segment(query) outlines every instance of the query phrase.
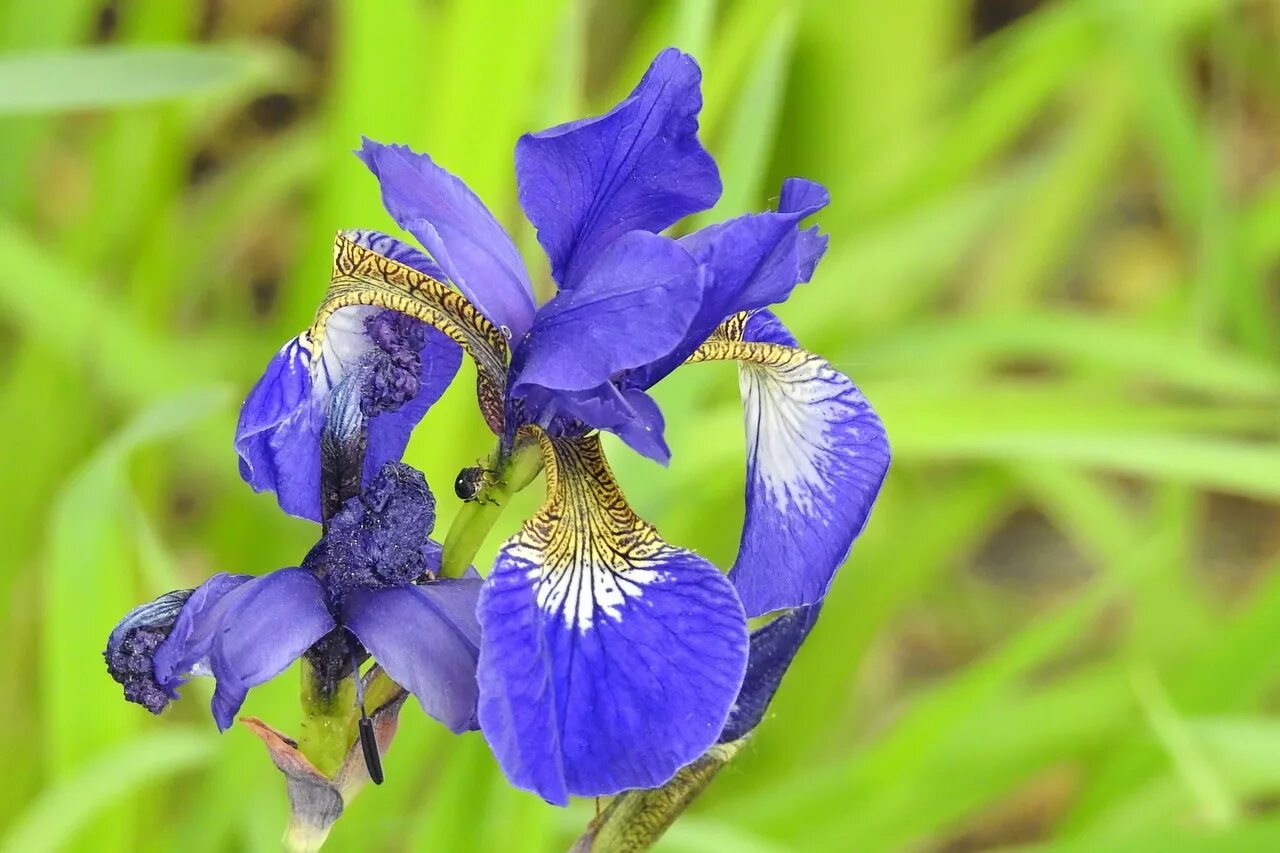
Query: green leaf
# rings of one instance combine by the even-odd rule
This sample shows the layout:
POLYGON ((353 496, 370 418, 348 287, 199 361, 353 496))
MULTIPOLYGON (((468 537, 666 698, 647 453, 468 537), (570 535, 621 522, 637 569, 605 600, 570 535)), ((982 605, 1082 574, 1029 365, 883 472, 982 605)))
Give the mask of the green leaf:
POLYGON ((89 820, 120 800, 135 793, 143 785, 152 784, 178 773, 201 766, 213 756, 217 740, 212 733, 171 726, 163 730, 138 737, 101 755, 78 771, 45 791, 10 829, 0 847, 6 853, 40 853, 60 850, 84 828, 89 820))
POLYGON ((282 73, 281 52, 260 47, 239 48, 182 46, 178 47, 96 47, 0 55, 0 115, 57 112, 110 108, 177 99, 221 91, 282 73))

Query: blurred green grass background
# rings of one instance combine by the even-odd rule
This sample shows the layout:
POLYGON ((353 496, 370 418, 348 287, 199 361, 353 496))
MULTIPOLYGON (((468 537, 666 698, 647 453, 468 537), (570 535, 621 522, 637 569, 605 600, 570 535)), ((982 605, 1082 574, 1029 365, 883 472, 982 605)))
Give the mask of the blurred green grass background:
MULTIPOLYGON (((202 682, 160 720, 122 701, 99 656, 111 626, 132 604, 223 570, 257 572, 297 563, 316 533, 240 483, 231 444, 238 403, 277 346, 306 325, 326 285, 332 235, 338 227, 393 227, 352 149, 362 134, 427 150, 476 189, 518 236, 545 287, 547 271, 514 201, 511 150, 518 133, 603 109, 631 86, 657 48, 675 43, 704 64, 703 137, 721 163, 726 195, 709 219, 762 208, 790 173, 825 181, 834 200, 820 220, 833 239, 818 276, 779 311, 802 341, 852 374, 885 417, 897 456, 877 509, 758 737, 662 842, 665 851, 1280 850, 1280 122, 1280 2, 1211 0, 706 0, 591 2, 1 0, 0 14, 0 432, 6 486, 0 506, 2 850, 276 850, 287 807, 281 780, 247 730, 215 734, 202 682)), ((411 706, 387 761, 387 785, 364 792, 335 827, 329 850, 547 851, 565 848, 593 813, 589 801, 561 811, 506 786, 478 734, 454 739, 411 706)), ((665 471, 616 448, 612 457, 633 502, 673 540, 729 564, 740 532, 743 438, 732 367, 687 368, 659 388, 676 461, 665 471)), ((418 429, 407 456, 445 496, 454 474, 490 448, 464 380, 418 429)), ((289 732, 296 724, 296 674, 252 693, 246 709, 289 732)), ((539 501, 535 486, 501 522, 504 535, 539 501)), ((457 507, 442 497, 442 530, 457 507)))

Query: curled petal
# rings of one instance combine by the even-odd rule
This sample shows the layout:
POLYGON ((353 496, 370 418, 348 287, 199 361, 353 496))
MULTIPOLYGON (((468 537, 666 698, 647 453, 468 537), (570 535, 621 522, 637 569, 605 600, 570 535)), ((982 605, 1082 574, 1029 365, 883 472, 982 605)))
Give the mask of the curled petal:
POLYGON ((509 352, 507 335, 463 295, 420 270, 378 253, 355 238, 361 232, 339 232, 335 239, 333 275, 324 301, 308 334, 311 340, 325 339, 328 325, 356 306, 375 306, 396 311, 414 318, 441 332, 471 356, 477 367, 477 391, 482 412, 494 433, 501 434, 509 352))
POLYGON ((589 426, 614 432, 644 454, 663 462, 670 456, 662 437, 662 417, 652 399, 636 388, 619 391, 611 381, 616 375, 664 356, 684 339, 689 322, 698 308, 702 280, 692 258, 671 239, 636 230, 621 237, 602 254, 577 288, 559 294, 540 311, 533 327, 518 350, 512 378, 512 396, 523 400, 525 417, 531 422, 549 423, 552 415, 574 418, 589 426))
POLYGON ((458 178, 436 165, 428 155, 416 153, 404 145, 383 145, 366 138, 357 154, 379 180, 385 207, 400 226, 414 235, 440 265, 448 279, 496 325, 508 327, 514 336, 522 335, 533 321, 534 305, 532 289, 519 254, 511 238, 476 195, 458 178))
POLYGON ((479 614, 484 639, 479 664, 481 726, 509 780, 560 805, 571 795, 591 796, 660 785, 716 742, 740 686, 747 657, 747 623, 732 587, 714 566, 691 552, 669 545, 629 509, 605 463, 598 436, 553 440, 540 433, 547 470, 547 500, 540 512, 504 545, 482 593, 479 614))
MULTIPOLYGON (((272 360, 241 408, 235 440, 242 478, 257 491, 274 491, 283 510, 318 522, 321 518, 321 439, 332 396, 344 378, 368 364, 372 356, 391 363, 369 333, 384 311, 376 306, 355 305, 331 312, 321 325, 288 342, 272 360)), ((441 331, 418 324, 408 341, 412 346, 410 367, 412 373, 392 390, 394 404, 377 410, 368 418, 363 480, 367 483, 387 461, 399 460, 413 428, 444 392, 459 368, 461 355, 456 343, 441 331)))
POLYGON ((481 583, 478 578, 444 579, 419 586, 410 585, 387 589, 365 589, 349 594, 344 605, 343 621, 392 678, 415 696, 426 712, 456 733, 475 728, 477 695, 476 670, 481 635, 475 611, 481 583))
POLYGON ((735 313, 752 311, 786 300, 796 285, 809 281, 827 245, 827 236, 819 234, 816 226, 802 231, 800 222, 828 205, 829 195, 822 185, 796 177, 783 182, 778 210, 742 216, 707 227, 686 236, 678 241, 703 268, 706 279, 700 306, 690 324, 685 339, 661 360, 637 372, 633 380, 641 387, 650 387, 678 366, 725 321, 735 313))
POLYGON ((730 574, 749 616, 819 602, 825 595, 835 573, 865 525, 888 468, 891 455, 883 423, 851 380, 819 356, 791 346, 741 339, 758 329, 775 338, 785 332, 775 318, 754 326, 743 317, 727 324, 728 337, 718 335, 695 352, 690 361, 738 359, 747 433, 747 471, 746 514, 739 554, 730 574))
POLYGON ((292 567, 258 577, 216 575, 195 591, 184 606, 168 638, 156 652, 155 664, 157 680, 162 684, 179 683, 191 674, 212 674, 217 682, 211 710, 220 729, 228 728, 250 688, 268 681, 281 672, 336 625, 326 606, 321 585, 310 572, 292 567))
POLYGON ((554 410, 555 418, 550 421, 552 434, 570 434, 582 432, 586 428, 594 428, 614 433, 635 451, 664 465, 669 462, 671 454, 664 436, 665 422, 657 402, 646 392, 633 388, 618 388, 613 382, 604 382, 595 388, 580 392, 549 391, 541 388, 527 388, 524 400, 526 414, 535 413, 533 420, 541 420, 538 414, 554 410))
POLYGON ((173 684, 161 684, 154 675, 154 654, 168 636, 183 606, 194 590, 178 590, 163 595, 130 611, 111 632, 104 655, 109 674, 122 686, 126 700, 142 705, 155 714, 159 714, 176 695, 173 684))
POLYGON ((599 252, 629 230, 660 232, 686 215, 712 207, 722 190, 715 162, 697 139, 701 73, 692 57, 670 48, 657 56, 640 82, 627 98, 603 116, 573 122, 521 137, 516 146, 516 174, 520 201, 551 261, 553 275, 563 289, 574 289, 599 252))

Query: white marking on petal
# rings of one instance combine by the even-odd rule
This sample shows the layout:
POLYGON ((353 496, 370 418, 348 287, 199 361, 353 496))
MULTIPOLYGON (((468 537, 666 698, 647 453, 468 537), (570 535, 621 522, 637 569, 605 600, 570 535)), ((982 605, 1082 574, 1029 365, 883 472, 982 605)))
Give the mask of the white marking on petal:
POLYGON ((314 348, 308 348, 312 359, 311 366, 314 393, 318 396, 328 394, 374 345, 365 330, 365 321, 369 316, 382 310, 375 306, 358 305, 341 308, 333 313, 326 322, 324 336, 317 353, 314 348))
POLYGON ((857 427, 850 421, 864 399, 846 379, 821 358, 796 349, 795 357, 780 365, 741 364, 740 383, 746 414, 747 447, 754 477, 763 486, 770 502, 784 511, 804 513, 824 525, 830 523, 821 509, 830 489, 829 476, 839 463, 833 450, 856 436, 857 427))

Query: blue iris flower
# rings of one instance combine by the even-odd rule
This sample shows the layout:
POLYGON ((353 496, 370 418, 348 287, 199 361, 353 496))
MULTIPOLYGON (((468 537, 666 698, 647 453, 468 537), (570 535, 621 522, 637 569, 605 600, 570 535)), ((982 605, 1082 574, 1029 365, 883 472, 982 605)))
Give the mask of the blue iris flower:
MULTIPOLYGON (((435 500, 421 473, 398 461, 387 461, 360 487, 361 469, 342 477, 342 467, 362 469, 371 418, 396 412, 418 396, 414 383, 406 379, 396 353, 378 349, 352 368, 333 393, 315 452, 330 470, 323 481, 331 487, 323 536, 298 567, 283 568, 260 576, 220 573, 193 590, 171 592, 130 612, 111 633, 105 653, 109 673, 124 686, 125 697, 158 714, 192 675, 211 675, 217 680, 211 711, 220 730, 230 727, 250 688, 270 680, 311 650, 327 668, 348 671, 368 652, 396 682, 415 695, 426 712, 457 732, 475 728, 476 672, 480 635, 476 615, 479 578, 437 579, 442 548, 430 537, 435 521, 435 500)), ((422 330, 410 327, 415 322, 391 310, 369 315, 367 325, 376 340, 394 337, 415 353, 421 350, 422 330)))
POLYGON ((519 201, 549 259, 558 294, 539 306, 514 242, 474 193, 425 154, 366 140, 358 154, 379 181, 385 208, 430 254, 373 231, 338 234, 331 288, 313 326, 279 353, 244 407, 237 442, 245 476, 256 488, 273 489, 285 509, 308 516, 318 462, 314 442, 334 382, 381 342, 364 326, 370 313, 393 308, 425 325, 418 359, 403 359, 414 395, 397 415, 373 414, 369 435, 382 434, 380 455, 399 452, 409 431, 452 376, 460 349, 476 361, 479 404, 504 457, 525 442, 537 442, 546 468, 547 502, 502 548, 480 594, 479 723, 509 779, 552 802, 662 784, 717 740, 749 731, 812 623, 837 569, 868 518, 890 460, 883 424, 854 384, 830 363, 802 348, 769 309, 811 278, 828 238, 800 223, 829 203, 822 185, 795 177, 783 182, 776 210, 740 216, 676 239, 660 233, 687 215, 713 207, 722 191, 716 165, 697 137, 701 74, 693 59, 671 48, 658 55, 632 93, 606 114, 523 136, 514 152, 519 201), (647 390, 684 363, 737 359, 747 431, 746 515, 739 553, 727 577, 704 558, 666 542, 630 509, 604 459, 598 431, 611 431, 637 452, 664 463, 669 457, 661 411, 647 390), (747 618, 791 610, 754 637, 749 649, 747 618))

